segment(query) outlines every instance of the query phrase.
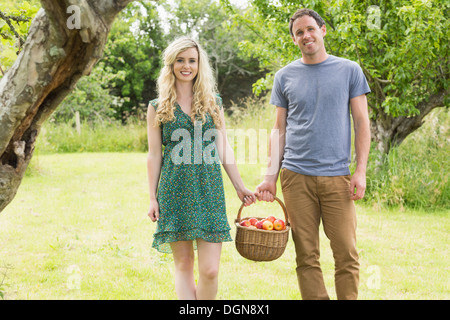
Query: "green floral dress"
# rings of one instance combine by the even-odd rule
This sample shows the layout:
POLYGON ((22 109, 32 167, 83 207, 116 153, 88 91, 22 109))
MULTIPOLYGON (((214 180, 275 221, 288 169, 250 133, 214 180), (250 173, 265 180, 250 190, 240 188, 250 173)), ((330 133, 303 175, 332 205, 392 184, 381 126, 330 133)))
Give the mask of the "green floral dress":
MULTIPOLYGON (((192 122, 191 118, 176 103, 175 117, 173 121, 161 125, 162 135, 162 143, 164 147, 162 167, 157 194, 160 215, 152 246, 160 252, 171 253, 170 242, 193 240, 200 238, 209 242, 219 242, 232 241, 230 234, 230 227, 227 220, 221 166, 214 147, 214 139, 215 126, 211 116, 207 115, 205 124, 200 121, 192 122)), ((157 99, 150 102, 156 111, 158 104, 157 99)), ((220 98, 218 98, 219 105, 222 105, 220 98)))

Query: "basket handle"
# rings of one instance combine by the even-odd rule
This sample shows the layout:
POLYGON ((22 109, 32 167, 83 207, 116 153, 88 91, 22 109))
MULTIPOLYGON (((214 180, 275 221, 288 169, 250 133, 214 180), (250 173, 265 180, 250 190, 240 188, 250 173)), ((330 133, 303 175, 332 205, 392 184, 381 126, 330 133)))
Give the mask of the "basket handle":
MULTIPOLYGON (((274 196, 274 199, 278 202, 282 209, 285 217, 286 225, 290 224, 289 223, 289 220, 286 208, 284 204, 278 197, 274 196)), ((240 222, 241 220, 241 213, 245 205, 243 202, 238 212, 238 214, 236 220, 236 221, 240 222)))

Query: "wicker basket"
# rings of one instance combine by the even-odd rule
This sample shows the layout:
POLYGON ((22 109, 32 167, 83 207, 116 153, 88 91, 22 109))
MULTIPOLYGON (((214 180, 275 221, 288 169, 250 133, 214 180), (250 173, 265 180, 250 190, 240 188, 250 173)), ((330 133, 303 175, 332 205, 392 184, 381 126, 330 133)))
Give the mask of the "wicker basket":
MULTIPOLYGON (((272 261, 277 259, 284 253, 288 239, 290 228, 290 226, 286 209, 283 203, 279 198, 275 197, 275 199, 280 205, 283 210, 285 217, 286 227, 284 230, 278 231, 273 230, 271 231, 240 226, 241 218, 241 214, 244 204, 241 205, 235 223, 237 229, 236 234, 235 243, 237 251, 245 258, 254 261, 272 261)), ((259 220, 264 218, 254 217, 259 220)))

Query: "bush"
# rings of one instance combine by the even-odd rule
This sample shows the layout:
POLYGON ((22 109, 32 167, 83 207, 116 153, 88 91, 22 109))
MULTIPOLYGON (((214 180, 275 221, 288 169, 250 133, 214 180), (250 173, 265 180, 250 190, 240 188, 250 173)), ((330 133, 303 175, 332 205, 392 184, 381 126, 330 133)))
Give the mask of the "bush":
POLYGON ((450 166, 449 143, 449 111, 443 108, 435 110, 427 116, 425 124, 410 136, 398 147, 392 149, 389 155, 385 156, 382 165, 377 168, 375 164, 377 157, 376 151, 372 150, 367 173, 367 187, 365 199, 366 202, 391 206, 406 206, 414 208, 450 208, 450 199, 449 176, 448 170, 450 166))
POLYGON ((79 134, 71 123, 62 124, 46 123, 39 136, 36 148, 39 153, 64 153, 87 152, 145 152, 147 149, 147 139, 146 124, 135 120, 130 120, 125 126, 117 122, 88 124, 86 121, 82 123, 80 132, 79 134))

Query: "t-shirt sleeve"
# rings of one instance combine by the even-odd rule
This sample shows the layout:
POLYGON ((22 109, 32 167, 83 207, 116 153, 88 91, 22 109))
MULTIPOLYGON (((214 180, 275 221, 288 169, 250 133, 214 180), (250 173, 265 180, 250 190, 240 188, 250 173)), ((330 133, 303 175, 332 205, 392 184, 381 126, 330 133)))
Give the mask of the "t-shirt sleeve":
POLYGON ((283 93, 283 88, 280 81, 280 74, 276 73, 274 78, 274 82, 271 95, 270 104, 280 107, 284 108, 288 108, 288 102, 284 94, 283 93))
POLYGON ((359 96, 363 94, 367 94, 371 92, 371 90, 369 86, 366 78, 360 66, 355 62, 354 61, 353 65, 350 83, 350 96, 349 94, 350 99, 359 96))

